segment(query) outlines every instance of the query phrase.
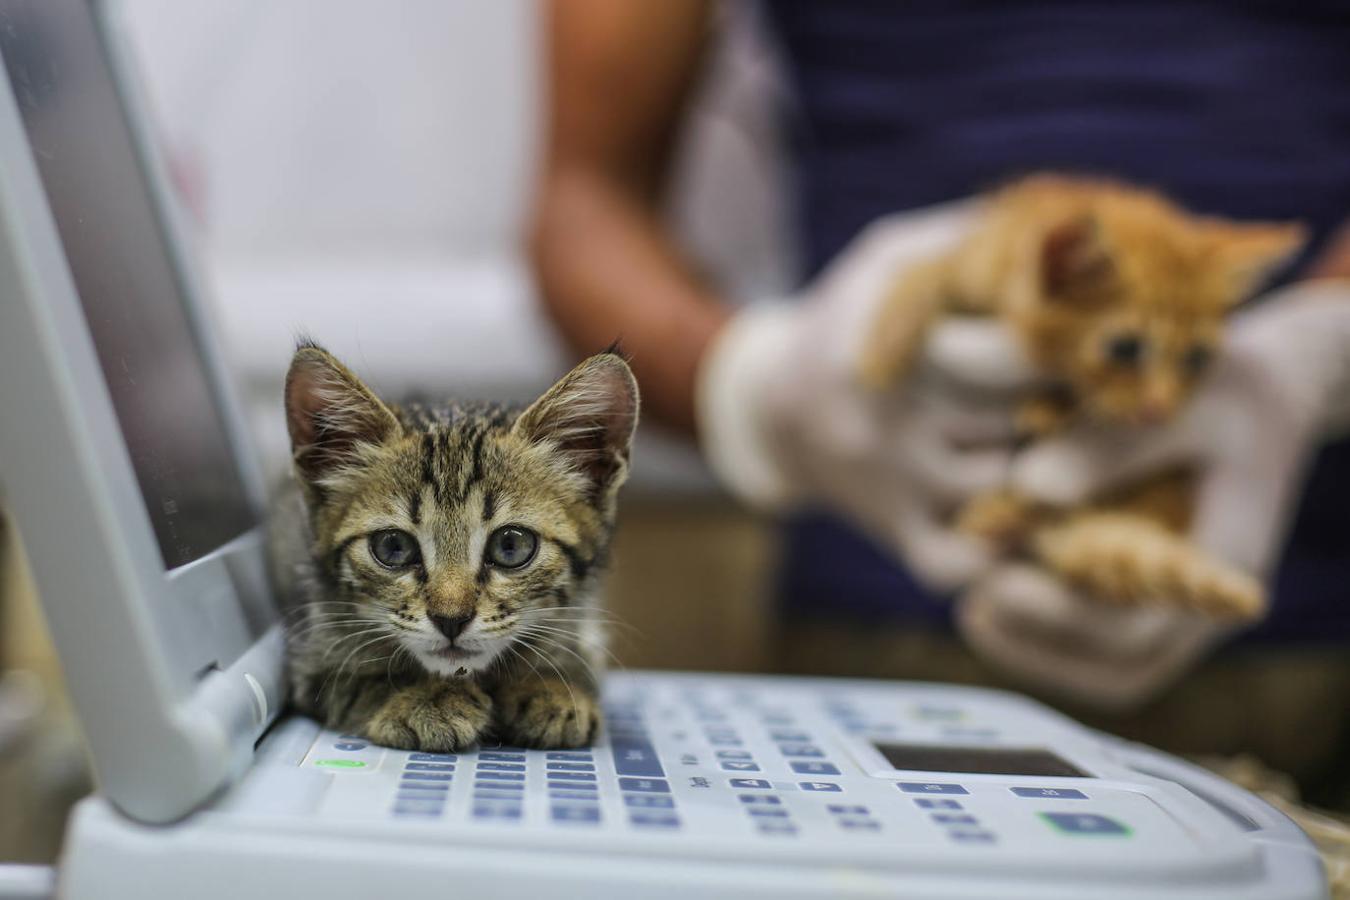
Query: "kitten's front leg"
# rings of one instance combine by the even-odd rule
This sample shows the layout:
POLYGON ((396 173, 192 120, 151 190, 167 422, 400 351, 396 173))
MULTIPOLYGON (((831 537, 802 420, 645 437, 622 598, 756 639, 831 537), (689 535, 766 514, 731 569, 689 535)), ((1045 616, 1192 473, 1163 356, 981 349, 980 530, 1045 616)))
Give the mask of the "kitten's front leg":
POLYGON ((589 745, 598 733, 602 720, 600 703, 594 688, 585 683, 571 683, 556 677, 542 677, 532 673, 518 676, 499 685, 495 695, 495 732, 502 741, 512 745, 537 748, 573 748, 589 745))
POLYGON ((382 745, 402 749, 441 752, 460 750, 475 743, 491 721, 493 704, 488 694, 472 680, 450 680, 431 677, 411 684, 391 686, 385 678, 370 678, 351 687, 358 693, 345 715, 339 716, 329 726, 361 734, 382 745))

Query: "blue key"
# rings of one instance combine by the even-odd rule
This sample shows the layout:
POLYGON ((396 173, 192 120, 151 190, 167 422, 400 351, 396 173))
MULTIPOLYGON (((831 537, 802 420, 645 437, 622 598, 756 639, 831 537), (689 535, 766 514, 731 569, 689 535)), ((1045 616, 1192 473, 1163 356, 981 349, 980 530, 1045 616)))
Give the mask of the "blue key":
POLYGON ((763 779, 743 778, 734 778, 729 780, 730 786, 737 789, 770 789, 772 784, 768 781, 763 779))
POLYGON ((658 758, 654 747, 648 739, 636 737, 615 735, 611 737, 610 744, 616 773, 621 776, 654 777, 661 777, 665 774, 658 758))
POLYGON ((766 725, 790 725, 794 719, 791 715, 783 713, 766 713, 760 718, 766 725))
POLYGON ((477 772, 525 772, 526 766, 522 764, 489 762, 481 762, 477 764, 477 772))
POLYGON ((748 761, 721 761, 721 769, 728 771, 762 771, 756 763, 748 761))
POLYGON ((334 744, 335 749, 342 751, 355 752, 366 748, 368 744, 364 742, 350 741, 339 742, 334 744))
POLYGON ((743 741, 735 737, 709 737, 708 742, 715 746, 743 746, 743 741))
POLYGON ((749 815, 756 818, 789 818, 790 812, 782 807, 750 805, 746 810, 749 815))
POLYGON ((804 732, 795 730, 779 729, 773 729, 769 731, 770 736, 774 741, 787 742, 809 743, 811 739, 810 735, 804 732))
POLYGON ((652 812, 640 812, 630 814, 630 821, 634 826, 660 828, 677 828, 681 825, 679 817, 672 813, 652 812))
POLYGON ((837 775, 841 774, 839 769, 833 764, 828 762, 798 761, 790 761, 790 766, 794 772, 801 774, 826 775, 837 775))
POLYGON ((554 800, 563 801, 582 801, 590 803, 596 802, 598 795, 594 793, 590 793, 578 791, 560 790, 549 790, 549 797, 554 800))
POLYGON ((410 781, 431 781, 448 782, 453 779, 453 775, 449 773, 431 772, 406 772, 401 776, 405 782, 410 781))
POLYGON ((452 764, 432 763, 408 763, 405 767, 405 771, 437 771, 454 772, 456 767, 452 764))
POLYGON ((567 806, 552 806, 551 811, 551 818, 556 822, 580 823, 591 824, 600 822, 600 810, 598 806, 581 806, 569 805, 567 806))
POLYGON ((400 783, 400 790, 434 791, 441 792, 448 791, 450 787, 449 782, 434 782, 408 781, 406 780, 400 783))
POLYGON ((510 792, 484 789, 476 789, 473 794, 474 800, 500 800, 514 802, 521 802, 521 796, 510 792))
POLYGON ((996 838, 993 833, 985 831, 964 831, 954 830, 947 833, 953 840, 963 843, 972 843, 987 844, 994 843, 996 838))
POLYGON ((948 783, 933 783, 899 782, 898 786, 900 790, 909 793, 966 795, 970 792, 960 785, 948 783))
POLYGON ((793 757, 813 757, 820 758, 824 757, 824 752, 814 745, 806 744, 780 744, 780 750, 784 756, 793 757))
POLYGON ((476 774, 476 778, 480 780, 523 781, 525 777, 524 773, 511 772, 485 771, 480 769, 476 774))
POLYGON ((860 805, 853 805, 831 804, 826 807, 832 813, 842 815, 850 815, 865 816, 870 814, 868 807, 860 805))
POLYGON ((914 802, 919 807, 925 809, 947 809, 956 810, 963 809, 962 805, 959 801, 947 799, 938 799, 916 798, 914 802))
POLYGON ((524 791, 524 783, 505 781, 499 781, 488 780, 475 782, 475 788, 482 789, 517 791, 524 791))
POLYGON ((723 760, 749 760, 753 758, 749 751, 739 750, 720 750, 716 752, 717 758, 723 760))
POLYGON ((1043 812, 1038 814, 1061 832, 1072 834, 1112 836, 1126 836, 1132 833, 1129 828, 1113 819, 1101 815, 1088 813, 1073 813, 1043 812))
POLYGON ((393 812, 394 816, 407 817, 435 818, 441 814, 441 810, 439 807, 432 809, 417 807, 409 807, 401 804, 394 807, 393 812))
POLYGON ((842 788, 839 784, 831 782, 800 782, 799 785, 803 791, 820 792, 841 792, 842 788))
POLYGON ((636 778, 618 778, 620 790, 647 793, 670 793, 670 788, 668 782, 662 779, 636 778))
POLYGON ((586 751, 564 752, 546 752, 546 759, 553 761, 563 761, 586 762, 592 761, 592 757, 590 752, 586 751))
POLYGON ((553 789, 583 791, 597 791, 598 787, 596 783, 586 782, 548 781, 548 788, 553 789))
POLYGON ((1089 798, 1084 793, 1078 790, 1069 788, 1045 788, 1023 787, 1014 787, 1009 789, 1018 797, 1040 799, 1069 799, 1084 800, 1089 798))
POLYGON ((595 772, 595 766, 590 763, 554 762, 546 763, 546 769, 550 771, 577 772, 595 772))
POLYGON ((796 834, 798 830, 796 826, 789 823, 767 822, 759 824, 758 831, 762 834, 780 836, 791 836, 796 834))
POLYGON ((400 813, 413 813, 422 812, 439 813, 444 809, 444 803, 439 799, 428 800, 421 797, 399 798, 394 807, 394 811, 400 813))
POLYGON ((637 808, 673 808, 675 804, 673 798, 669 796, 656 794, 624 794, 624 802, 628 807, 637 808))
POLYGON ((551 780, 586 782, 593 782, 597 780, 596 774, 581 772, 554 772, 548 772, 547 777, 551 780))
POLYGON ((475 818, 518 820, 523 816, 523 808, 518 805, 513 806, 492 804, 475 804, 471 812, 475 818))
POLYGON ((416 762, 453 762, 457 760, 457 755, 453 754, 447 754, 416 752, 409 755, 408 760, 416 762))
POLYGON ((781 805, 781 798, 773 795, 761 795, 743 794, 738 796, 741 803, 746 804, 781 805))
POLYGON ((490 751, 480 751, 477 758, 481 761, 510 762, 524 762, 526 759, 526 754, 514 752, 490 751))
POLYGON ((880 830, 880 823, 871 819, 840 818, 839 823, 840 827, 849 830, 866 830, 875 831, 880 830))
POLYGON ((934 822, 945 825, 973 825, 978 824, 977 819, 973 815, 958 813, 936 813, 931 815, 934 822))

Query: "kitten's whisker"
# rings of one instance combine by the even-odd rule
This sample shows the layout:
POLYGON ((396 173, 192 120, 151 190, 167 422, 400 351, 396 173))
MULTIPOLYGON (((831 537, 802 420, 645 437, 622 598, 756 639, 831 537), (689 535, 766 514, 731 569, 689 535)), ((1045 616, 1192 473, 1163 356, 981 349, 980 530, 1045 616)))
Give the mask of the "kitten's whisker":
POLYGON ((539 648, 529 644, 524 644, 536 654, 540 660, 547 664, 557 675, 568 691, 573 710, 574 717, 580 718, 580 710, 571 684, 556 664, 543 653, 539 648))
MULTIPOLYGON (((526 629, 535 630, 550 634, 560 635, 573 638, 579 646, 590 646, 598 649, 609 657, 615 663, 616 667, 622 669, 626 668, 619 658, 603 642, 595 643, 584 642, 579 633, 559 628, 534 623, 522 626, 522 633, 526 633, 526 629)), ((593 678, 596 673, 592 672, 593 678)))
MULTIPOLYGON (((389 636, 382 633, 373 638, 362 643, 355 648, 346 656, 341 664, 337 667, 336 672, 340 675, 347 667, 348 663, 352 658, 356 654, 365 648, 387 638, 389 636)), ((356 671, 364 662, 357 663, 348 675, 348 685, 355 676, 356 671)), ((336 689, 339 683, 335 682, 334 687, 336 689)))
POLYGON ((357 639, 370 634, 384 631, 382 626, 361 630, 347 635, 333 642, 324 653, 320 660, 326 660, 333 652, 337 648, 347 641, 357 639))

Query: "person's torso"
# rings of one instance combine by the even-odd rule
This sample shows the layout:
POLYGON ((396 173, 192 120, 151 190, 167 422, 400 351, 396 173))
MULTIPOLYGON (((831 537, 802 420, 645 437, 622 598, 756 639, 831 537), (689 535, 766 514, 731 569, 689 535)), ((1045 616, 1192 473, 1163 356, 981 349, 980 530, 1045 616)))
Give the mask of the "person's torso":
MULTIPOLYGON (((1242 218, 1301 219, 1314 228, 1310 257, 1333 229, 1350 218, 1350 2, 1186 0, 1016 2, 936 0, 770 0, 765 7, 781 46, 795 101, 792 116, 802 247, 809 278, 876 217, 971 195, 1030 171, 1053 170, 1106 174, 1160 188, 1194 210, 1242 218)), ((1257 634, 1295 639, 1350 635, 1350 443, 1324 451, 1313 470, 1276 583, 1276 612, 1257 634)), ((827 516, 807 516, 789 527, 783 591, 788 610, 945 620, 948 607, 925 593, 866 541, 827 516)))

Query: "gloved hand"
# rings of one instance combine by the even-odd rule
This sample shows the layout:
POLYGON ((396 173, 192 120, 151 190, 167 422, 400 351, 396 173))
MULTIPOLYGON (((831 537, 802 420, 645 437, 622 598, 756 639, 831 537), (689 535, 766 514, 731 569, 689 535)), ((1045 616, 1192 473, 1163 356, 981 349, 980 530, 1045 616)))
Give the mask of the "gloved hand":
POLYGON ((702 444, 713 470, 733 493, 758 510, 780 512, 795 505, 817 504, 841 514, 902 560, 919 579, 941 592, 966 584, 993 561, 988 547, 950 529, 951 512, 968 497, 1003 483, 1011 456, 1013 401, 1033 375, 1009 332, 996 322, 947 322, 934 329, 919 365, 904 385, 884 395, 861 388, 857 382, 862 343, 889 285, 908 265, 931 258, 959 240, 974 211, 965 203, 880 220, 865 231, 793 302, 753 306, 738 313, 713 342, 701 365, 696 403, 702 444))
MULTIPOLYGON (((1226 347, 1214 373, 1175 422, 1156 430, 1082 428, 1044 441, 1021 454, 1011 467, 1013 488, 1052 504, 1075 506, 1104 490, 1180 464, 1194 465, 1201 474, 1190 536, 1202 547, 1262 578, 1272 574, 1308 463, 1319 442, 1350 425, 1350 280, 1306 282, 1274 293, 1231 321, 1226 347)), ((1098 706, 1125 707, 1138 704, 1164 689, 1231 633, 1227 627, 1186 611, 1154 608, 1115 608, 1084 598, 1033 565, 1008 564, 991 571, 959 601, 958 625, 967 643, 988 660, 1030 684, 1098 706)))

